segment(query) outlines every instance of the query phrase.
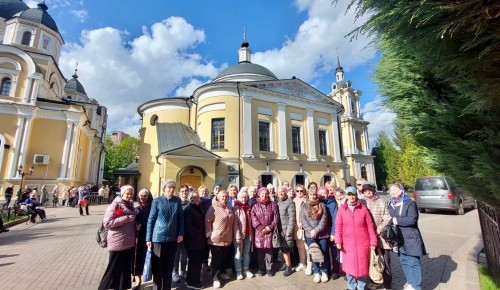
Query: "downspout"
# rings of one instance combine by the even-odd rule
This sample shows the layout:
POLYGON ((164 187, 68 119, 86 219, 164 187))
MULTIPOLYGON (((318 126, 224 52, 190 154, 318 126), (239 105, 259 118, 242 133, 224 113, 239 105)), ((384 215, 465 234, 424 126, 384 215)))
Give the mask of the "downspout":
POLYGON ((241 109, 242 111, 241 102, 241 93, 239 87, 240 82, 236 82, 236 86, 238 94, 238 129, 240 133, 238 139, 238 152, 239 168, 238 172, 239 182, 238 186, 241 187, 242 181, 242 166, 241 147, 241 141, 242 137, 241 130, 241 109))
POLYGON ((159 181, 158 184, 158 196, 161 196, 162 192, 161 191, 161 168, 162 170, 161 165, 162 165, 158 160, 161 155, 158 155, 154 158, 156 158, 156 163, 160 166, 159 170, 158 181, 159 181))
POLYGON ((188 100, 190 100, 190 98, 186 98, 184 99, 186 104, 188 108, 188 125, 191 129, 190 119, 192 118, 190 117, 191 111, 191 107, 188 103, 188 100))

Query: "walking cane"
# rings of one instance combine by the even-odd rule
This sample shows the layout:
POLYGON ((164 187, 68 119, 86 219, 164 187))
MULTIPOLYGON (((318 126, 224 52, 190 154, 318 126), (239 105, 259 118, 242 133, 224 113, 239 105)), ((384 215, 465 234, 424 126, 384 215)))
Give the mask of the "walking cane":
POLYGON ((136 229, 136 242, 134 252, 134 258, 133 273, 133 277, 132 290, 136 290, 140 289, 141 283, 141 278, 140 276, 136 276, 136 266, 137 252, 138 236, 138 232, 136 229))

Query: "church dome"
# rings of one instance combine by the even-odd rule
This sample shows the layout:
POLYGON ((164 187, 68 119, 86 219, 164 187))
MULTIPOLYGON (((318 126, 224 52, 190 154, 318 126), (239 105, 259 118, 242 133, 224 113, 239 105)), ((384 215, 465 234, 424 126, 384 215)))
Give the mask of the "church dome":
POLYGON ((50 29, 58 33, 59 33, 59 31, 56 23, 52 17, 47 13, 48 8, 46 4, 43 2, 38 4, 38 8, 30 8, 22 12, 19 16, 20 18, 40 23, 44 25, 50 29))
POLYGON ((25 10, 29 9, 29 6, 22 1, 20 0, 0 0, 0 18, 9 19, 11 19, 15 14, 25 10))
POLYGON ((233 76, 244 75, 248 75, 263 76, 266 78, 277 80, 278 79, 275 74, 268 69, 260 65, 247 62, 241 62, 233 66, 228 67, 218 74, 214 80, 215 82, 222 78, 233 76))
POLYGON ((86 95, 85 89, 84 88, 82 84, 77 80, 78 76, 77 77, 76 72, 72 77, 66 84, 64 88, 66 90, 72 90, 82 94, 86 95))

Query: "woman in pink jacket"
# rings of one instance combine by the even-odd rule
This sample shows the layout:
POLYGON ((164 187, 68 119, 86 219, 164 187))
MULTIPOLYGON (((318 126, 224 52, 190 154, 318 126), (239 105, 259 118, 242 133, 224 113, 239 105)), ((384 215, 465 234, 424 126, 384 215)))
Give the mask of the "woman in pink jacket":
POLYGON ((356 289, 361 290, 365 289, 368 279, 370 255, 370 250, 377 246, 377 237, 373 220, 367 208, 358 201, 357 192, 356 188, 349 186, 346 190, 347 198, 345 203, 339 206, 335 224, 336 224, 335 233, 335 240, 337 248, 341 250, 342 254, 342 270, 346 273, 347 279, 347 289, 354 290, 356 289))
POLYGON ((133 204, 134 188, 128 184, 120 188, 121 197, 116 197, 114 201, 109 205, 105 212, 103 223, 104 227, 108 230, 107 239, 107 247, 109 251, 109 262, 99 286, 98 290, 111 289, 127 289, 131 288, 131 281, 133 257, 136 244, 136 236, 137 232, 136 217, 137 212, 133 204))

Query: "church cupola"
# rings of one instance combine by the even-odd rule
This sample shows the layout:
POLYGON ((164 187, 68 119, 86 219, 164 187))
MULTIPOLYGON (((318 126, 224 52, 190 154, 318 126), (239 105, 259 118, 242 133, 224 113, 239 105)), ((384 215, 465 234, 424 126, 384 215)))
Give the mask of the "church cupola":
POLYGON ((246 40, 246 29, 244 29, 243 40, 241 47, 238 51, 239 55, 239 63, 246 62, 251 62, 251 57, 250 59, 251 53, 251 49, 249 48, 249 44, 246 40))
POLYGON ((339 53, 337 48, 337 59, 336 76, 336 80, 337 82, 343 80, 344 78, 344 71, 341 65, 340 66, 339 53))

